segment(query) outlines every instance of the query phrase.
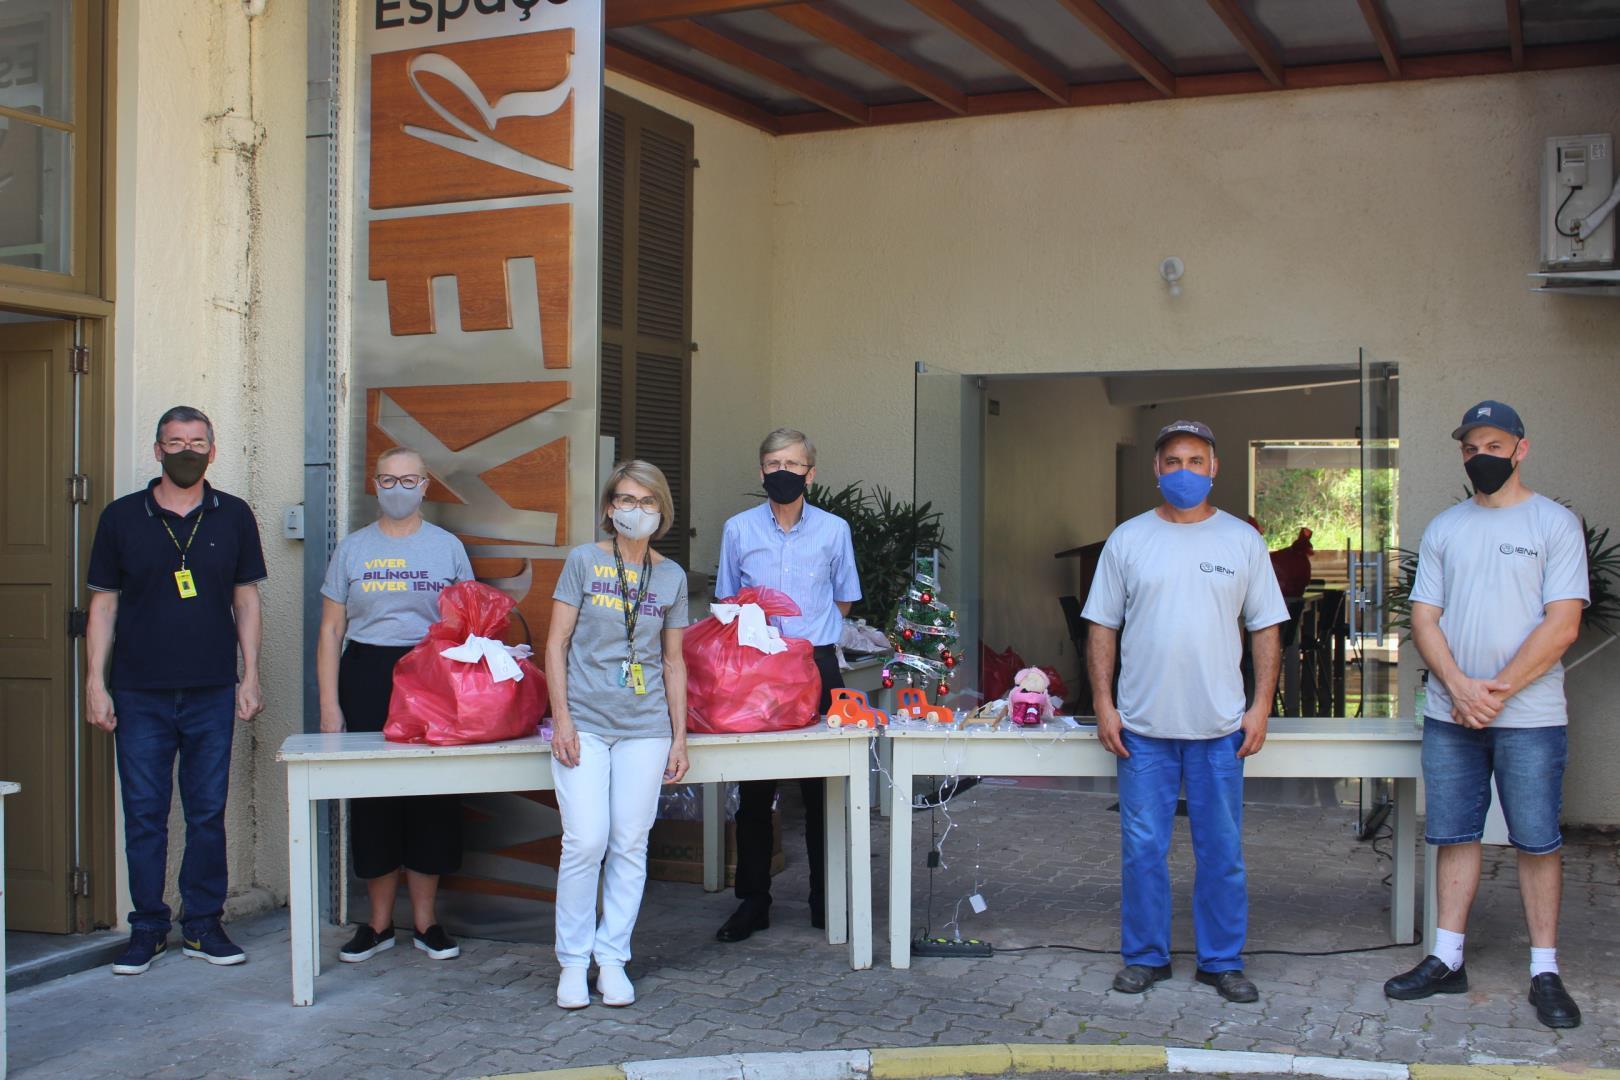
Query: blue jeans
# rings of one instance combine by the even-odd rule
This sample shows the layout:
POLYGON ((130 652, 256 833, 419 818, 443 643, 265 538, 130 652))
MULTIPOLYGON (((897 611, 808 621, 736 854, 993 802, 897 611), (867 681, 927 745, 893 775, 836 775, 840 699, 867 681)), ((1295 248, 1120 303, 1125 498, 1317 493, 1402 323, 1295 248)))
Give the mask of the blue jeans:
POLYGON ((172 912, 164 901, 169 818, 177 751, 180 791, 186 826, 186 844, 179 877, 183 929, 189 938, 220 920, 227 887, 225 818, 234 725, 235 689, 234 685, 176 690, 113 690, 116 756, 121 785, 130 891, 133 907, 128 919, 131 928, 169 932, 172 912))
POLYGON ((1529 854, 1540 855, 1557 851, 1563 843, 1560 829, 1563 777, 1567 759, 1567 727, 1561 726, 1473 729, 1427 716, 1424 721, 1422 760, 1426 797, 1426 842, 1435 845, 1465 844, 1481 840, 1491 796, 1491 779, 1494 774, 1512 846, 1529 854))
POLYGON ((1193 848, 1197 865, 1193 896, 1193 911, 1199 969, 1210 972, 1241 970, 1247 923, 1246 873, 1241 848, 1243 761, 1235 756, 1243 737, 1241 731, 1211 740, 1163 739, 1138 735, 1126 730, 1122 739, 1131 756, 1120 760, 1117 769, 1122 847, 1121 953, 1125 963, 1157 967, 1170 963, 1172 903, 1168 858, 1178 797, 1185 782, 1193 848))

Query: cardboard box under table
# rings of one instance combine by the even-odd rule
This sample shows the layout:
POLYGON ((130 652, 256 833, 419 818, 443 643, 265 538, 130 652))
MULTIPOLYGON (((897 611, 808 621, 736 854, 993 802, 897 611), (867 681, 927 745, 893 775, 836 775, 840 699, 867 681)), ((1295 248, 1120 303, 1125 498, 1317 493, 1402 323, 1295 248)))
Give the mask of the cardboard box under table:
MULTIPOLYGON (((315 803, 320 800, 385 796, 545 790, 552 787, 548 743, 537 736, 509 742, 453 747, 389 743, 379 733, 296 734, 285 740, 277 758, 287 766, 292 995, 294 1005, 313 1004, 315 976, 321 971, 315 803)), ((827 860, 827 932, 829 944, 848 943, 852 969, 869 968, 872 961, 869 763, 872 730, 847 728, 832 730, 821 724, 793 731, 740 735, 690 735, 688 783, 704 784, 705 884, 718 888, 723 830, 718 784, 747 780, 819 777, 826 780, 827 860)))

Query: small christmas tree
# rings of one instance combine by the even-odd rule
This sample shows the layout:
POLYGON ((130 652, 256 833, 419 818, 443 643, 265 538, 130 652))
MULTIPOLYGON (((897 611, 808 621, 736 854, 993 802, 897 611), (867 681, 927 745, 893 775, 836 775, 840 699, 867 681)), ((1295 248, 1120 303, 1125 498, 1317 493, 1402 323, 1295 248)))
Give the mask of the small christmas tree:
POLYGON ((935 703, 942 704, 955 677, 958 660, 956 613, 939 596, 939 553, 936 549, 927 553, 915 553, 912 580, 902 600, 889 636, 896 653, 883 674, 883 687, 892 688, 897 678, 903 678, 907 686, 920 685, 935 692, 935 703))

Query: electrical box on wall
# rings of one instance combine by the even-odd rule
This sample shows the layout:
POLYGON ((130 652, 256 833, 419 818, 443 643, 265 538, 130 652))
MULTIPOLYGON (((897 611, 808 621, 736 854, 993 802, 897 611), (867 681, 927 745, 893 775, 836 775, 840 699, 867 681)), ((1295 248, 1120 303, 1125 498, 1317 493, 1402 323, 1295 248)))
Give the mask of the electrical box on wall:
POLYGON ((1608 268, 1615 266, 1615 213, 1603 213, 1615 186, 1613 136, 1608 134, 1551 137, 1546 140, 1541 190, 1542 269, 1608 268))

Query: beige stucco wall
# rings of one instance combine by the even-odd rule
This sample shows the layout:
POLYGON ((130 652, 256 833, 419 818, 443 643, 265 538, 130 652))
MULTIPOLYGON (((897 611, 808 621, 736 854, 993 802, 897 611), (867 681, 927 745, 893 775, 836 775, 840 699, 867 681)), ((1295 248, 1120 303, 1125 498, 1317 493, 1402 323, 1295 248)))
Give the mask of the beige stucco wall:
POLYGON ((747 494, 759 488, 757 448, 771 427, 768 402, 772 272, 773 140, 763 132, 611 72, 605 84, 693 125, 698 168, 694 171, 693 336, 699 347, 693 356, 691 397, 692 519, 698 532, 692 541, 690 569, 712 573, 717 564, 721 526, 727 517, 757 502, 747 494))
MULTIPOLYGON (((180 402, 203 408, 215 421, 219 455, 208 476, 215 485, 247 499, 259 515, 270 579, 261 589, 265 619, 261 679, 266 709, 256 721, 237 727, 227 825, 233 911, 285 898, 286 880, 284 789, 273 755, 285 735, 301 729, 302 550, 281 537, 281 512, 302 501, 303 345, 305 6, 298 0, 282 0, 251 21, 239 4, 200 0, 126 0, 120 5, 119 170, 117 186, 119 304, 115 321, 116 407, 115 486, 120 493, 136 489, 158 473, 152 454, 152 425, 166 407, 180 402)), ((184 831, 177 798, 171 824, 171 882, 177 873, 184 831)))
MULTIPOLYGON (((823 468, 905 489, 910 479, 912 361, 977 373, 1354 364, 1359 345, 1401 365, 1403 535, 1411 537, 1453 498, 1462 474, 1447 432, 1468 403, 1488 394, 1518 401, 1535 435, 1527 476, 1604 524, 1620 524, 1620 483, 1593 466, 1591 431, 1607 429, 1620 395, 1613 376, 1620 331, 1615 301, 1531 296, 1524 273, 1536 263, 1538 170, 1543 136, 1620 128, 1620 71, 1586 70, 1070 110, 778 139, 770 392, 773 418, 810 417, 825 430, 823 468), (1186 260, 1185 295, 1172 301, 1155 272, 1160 259, 1172 253, 1186 260)), ((1598 659, 1571 677, 1575 717, 1567 812, 1576 821, 1620 823, 1620 715, 1616 666, 1598 659)))

